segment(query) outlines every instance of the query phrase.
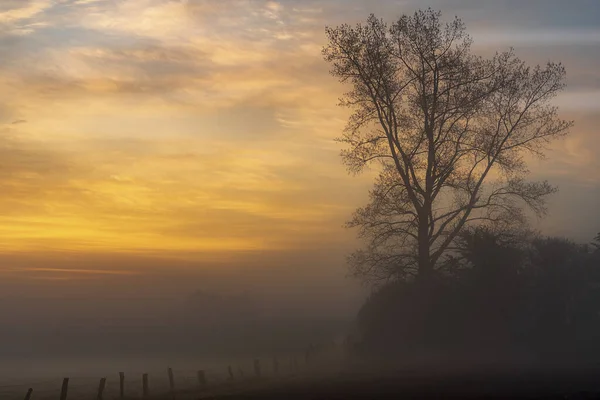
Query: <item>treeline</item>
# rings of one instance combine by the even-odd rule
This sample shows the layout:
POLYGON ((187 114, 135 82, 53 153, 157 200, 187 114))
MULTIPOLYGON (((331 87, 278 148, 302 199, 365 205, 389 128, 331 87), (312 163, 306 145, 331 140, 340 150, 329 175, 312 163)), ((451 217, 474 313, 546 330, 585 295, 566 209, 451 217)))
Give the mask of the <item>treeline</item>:
POLYGON ((440 266, 433 280, 425 284, 415 280, 394 281, 382 285, 368 299, 359 312, 358 323, 362 335, 356 349, 361 353, 386 355, 401 362, 416 362, 433 357, 436 361, 505 363, 530 362, 561 366, 600 361, 600 233, 591 244, 581 245, 566 239, 519 233, 496 232, 490 229, 480 228, 463 232, 452 252, 440 266))

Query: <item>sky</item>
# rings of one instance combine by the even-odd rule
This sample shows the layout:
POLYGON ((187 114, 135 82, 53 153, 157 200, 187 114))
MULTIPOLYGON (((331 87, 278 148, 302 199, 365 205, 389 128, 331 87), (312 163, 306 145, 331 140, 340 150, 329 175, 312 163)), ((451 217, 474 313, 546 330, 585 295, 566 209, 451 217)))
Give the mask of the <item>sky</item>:
POLYGON ((353 233, 341 227, 354 209, 365 203, 373 172, 356 177, 348 175, 339 157, 340 145, 333 140, 342 130, 349 112, 335 105, 345 89, 331 77, 319 51, 325 43, 324 26, 363 21, 371 12, 390 20, 421 7, 439 8, 445 17, 461 16, 474 40, 474 51, 484 55, 514 47, 518 56, 532 64, 561 60, 566 67, 568 88, 556 101, 563 118, 576 121, 570 136, 552 145, 546 160, 531 162, 531 178, 548 179, 561 190, 551 199, 548 218, 532 223, 546 233, 564 235, 586 242, 600 230, 600 142, 597 131, 600 123, 600 3, 596 0, 428 0, 328 0, 0 0, 0 292, 4 297, 29 294, 61 296, 162 295, 198 290, 267 293, 287 304, 307 304, 315 310, 354 312, 362 288, 345 277, 345 255, 358 245, 353 233))

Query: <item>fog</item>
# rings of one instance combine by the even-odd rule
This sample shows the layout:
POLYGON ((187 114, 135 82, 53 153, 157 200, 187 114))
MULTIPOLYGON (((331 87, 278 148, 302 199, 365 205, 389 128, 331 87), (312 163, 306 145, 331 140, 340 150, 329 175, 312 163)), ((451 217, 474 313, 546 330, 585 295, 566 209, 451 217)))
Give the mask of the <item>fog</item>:
POLYGON ((18 260, 40 279, 22 279, 8 275, 3 282, 3 294, 0 300, 0 316, 5 326, 0 334, 3 343, 11 343, 1 349, 3 357, 119 356, 192 355, 216 357, 303 349, 312 342, 329 340, 347 332, 365 292, 356 282, 340 279, 327 270, 299 268, 311 259, 299 256, 278 268, 274 265, 258 266, 249 261, 244 265, 215 266, 173 259, 144 258, 116 255, 95 257, 74 256, 50 263, 25 256, 16 256, 6 262, 18 260), (126 269, 134 274, 94 274, 108 267, 117 272, 126 269), (60 264, 61 272, 55 270, 60 264))
POLYGON ((389 393, 419 396, 429 389, 447 395, 477 379, 478 389, 496 394, 512 385, 532 385, 565 394, 570 386, 600 392, 593 376, 600 372, 600 140, 600 7, 596 1, 436 0, 197 0, 0 0, 0 398, 37 399, 71 399, 102 397, 102 378, 107 378, 105 398, 125 398, 123 376, 128 397, 150 398, 142 373, 150 376, 150 393, 178 400, 238 393, 259 398, 297 396, 389 393))
POLYGON ((0 302, 0 319, 4 325, 0 335, 0 374, 0 393, 7 396, 19 396, 33 386, 40 396, 58 390, 62 377, 71 377, 70 395, 88 396, 95 392, 99 377, 108 377, 106 395, 118 394, 118 371, 127 373, 127 391, 132 395, 141 391, 141 373, 149 373, 154 394, 168 391, 167 368, 173 368, 180 388, 193 388, 197 386, 196 370, 205 370, 210 383, 226 379, 228 366, 233 366, 237 379, 241 369, 247 376, 253 375, 253 359, 263 360, 265 373, 272 374, 272 359, 279 356, 282 370, 287 371, 293 357, 303 362, 308 346, 342 341, 346 335, 354 330, 356 310, 364 298, 365 292, 357 283, 333 277, 318 269, 289 270, 311 260, 298 255, 276 274, 274 265, 254 266, 249 256, 244 265, 217 265, 188 260, 116 255, 110 256, 62 256, 62 260, 49 263, 45 257, 38 258, 19 255, 5 259, 12 266, 26 265, 39 279, 21 279, 22 272, 5 277, 0 302), (94 270, 105 269, 108 264, 111 270, 142 270, 144 274, 94 274, 94 270), (311 277, 318 282, 311 286, 311 277))

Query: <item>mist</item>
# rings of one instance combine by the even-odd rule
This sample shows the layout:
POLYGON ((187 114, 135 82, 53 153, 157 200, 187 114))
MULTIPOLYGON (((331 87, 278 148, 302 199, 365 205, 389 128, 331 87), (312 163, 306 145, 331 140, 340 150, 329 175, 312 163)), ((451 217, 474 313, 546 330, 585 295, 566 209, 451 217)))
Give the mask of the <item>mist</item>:
POLYGON ((52 399, 105 398, 266 398, 459 396, 465 393, 495 395, 600 393, 595 377, 600 369, 600 141, 600 8, 595 1, 431 0, 327 0, 121 0, 2 0, 0 10, 0 398, 52 399))

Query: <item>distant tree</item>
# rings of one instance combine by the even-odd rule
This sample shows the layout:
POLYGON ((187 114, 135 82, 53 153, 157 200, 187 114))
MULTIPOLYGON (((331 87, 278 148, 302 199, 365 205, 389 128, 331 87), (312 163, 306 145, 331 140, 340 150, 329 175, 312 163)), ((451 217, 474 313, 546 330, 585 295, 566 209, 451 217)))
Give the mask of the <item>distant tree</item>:
POLYGON ((583 252, 583 246, 564 238, 498 231, 485 227, 477 227, 463 230, 456 241, 456 250, 453 257, 462 267, 454 274, 436 274, 430 290, 424 291, 418 281, 396 280, 377 287, 365 302, 358 315, 358 324, 361 334, 361 348, 386 357, 395 356, 399 360, 419 360, 422 354, 434 354, 441 357, 449 356, 459 363, 472 356, 485 358, 495 361, 518 361, 523 356, 530 360, 541 362, 544 366, 596 362, 600 356, 600 268, 598 253, 583 252))
POLYGON ((561 64, 549 63, 544 67, 529 68, 509 50, 488 59, 471 54, 471 41, 460 18, 444 25, 440 20, 441 13, 429 9, 410 16, 404 15, 390 26, 372 14, 365 23, 352 27, 346 24, 333 28, 326 28, 328 43, 323 50, 324 59, 331 65, 331 74, 352 87, 344 96, 340 104, 353 110, 344 133, 338 140, 348 146, 341 154, 351 173, 358 173, 375 162, 381 169, 370 195, 370 203, 355 212, 347 226, 359 228, 359 236, 367 240, 367 247, 350 255, 351 272, 367 281, 415 276, 429 282, 437 263, 463 229, 474 224, 522 223, 525 219, 524 204, 540 215, 545 213, 544 198, 556 190, 546 182, 526 182, 525 154, 542 156, 545 143, 567 133, 571 123, 560 119, 550 100, 564 88, 565 70, 561 64))
POLYGON ((480 283, 485 283, 489 286, 501 287, 503 282, 517 275, 522 267, 524 256, 525 233, 517 232, 494 231, 492 228, 483 226, 465 229, 457 236, 456 247, 459 255, 467 265, 469 274, 475 276, 480 283))

